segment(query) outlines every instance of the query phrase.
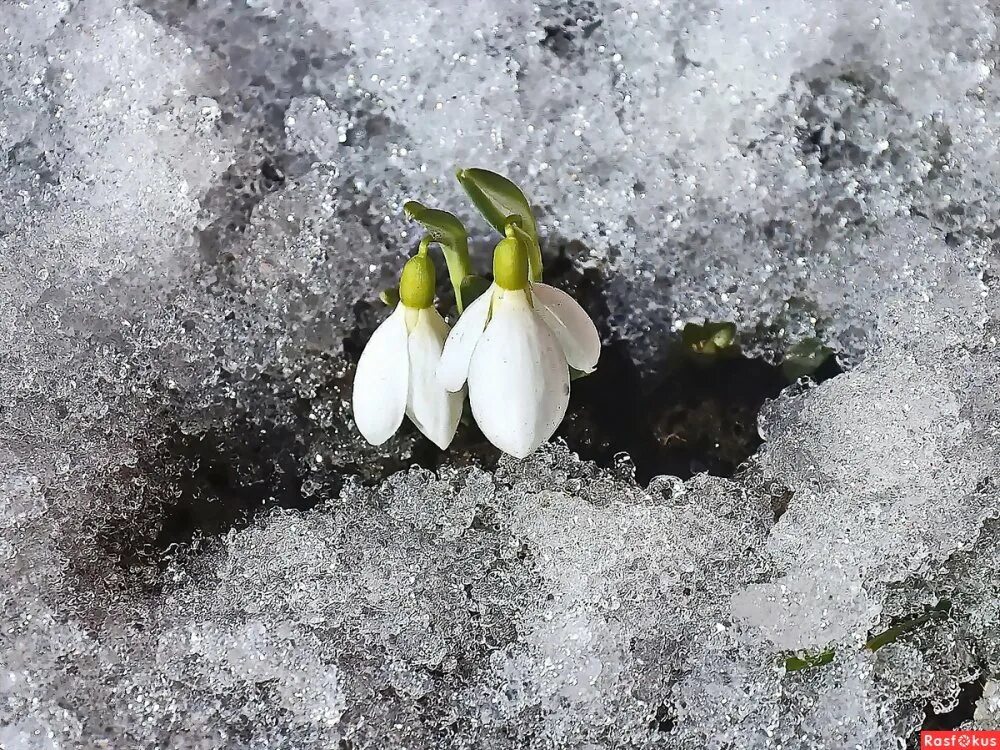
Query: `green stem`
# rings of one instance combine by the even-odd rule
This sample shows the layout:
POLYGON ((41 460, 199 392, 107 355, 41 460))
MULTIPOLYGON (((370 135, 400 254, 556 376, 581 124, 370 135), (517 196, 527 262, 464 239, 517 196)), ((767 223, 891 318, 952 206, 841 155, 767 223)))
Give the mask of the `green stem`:
POLYGON ((440 246, 448 268, 449 277, 455 293, 457 307, 460 314, 465 310, 461 291, 462 281, 471 274, 467 234, 461 222, 454 215, 435 209, 430 209, 415 201, 408 201, 404 206, 404 210, 409 217, 423 224, 428 233, 420 242, 420 252, 425 252, 430 243, 436 243, 440 246))

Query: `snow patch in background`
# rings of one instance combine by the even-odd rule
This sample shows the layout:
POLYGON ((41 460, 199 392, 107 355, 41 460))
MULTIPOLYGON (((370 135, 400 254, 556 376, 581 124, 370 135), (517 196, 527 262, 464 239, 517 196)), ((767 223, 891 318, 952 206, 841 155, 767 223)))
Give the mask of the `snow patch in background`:
MULTIPOLYGON (((67 1, 5 4, 0 12, 0 372, 0 743, 4 748, 129 747, 896 747, 933 711, 954 709, 962 686, 1000 673, 997 543, 998 388, 993 241, 998 221, 996 7, 973 2, 606 3, 446 3, 67 1), (806 336, 818 336, 856 368, 818 388, 791 390, 761 414, 766 444, 739 479, 657 477, 646 489, 551 446, 524 463, 503 461, 495 472, 445 462, 437 474, 407 467, 420 447, 411 435, 374 450, 356 436, 344 398, 352 374, 351 347, 380 319, 373 292, 388 285, 419 236, 400 210, 408 197, 460 212, 484 248, 488 239, 450 177, 458 165, 485 165, 512 176, 536 204, 548 259, 571 241, 605 281, 610 335, 627 341, 635 360, 652 368, 671 329, 691 320, 734 320, 751 351, 774 357, 806 336), (178 507, 207 515, 236 503, 255 515, 248 527, 214 518, 218 539, 175 539, 178 507), (946 598, 951 614, 872 654, 864 641, 946 598), (824 667, 785 672, 786 650, 837 651, 824 667)), ((995 682, 988 681, 973 721, 996 725, 995 682)))

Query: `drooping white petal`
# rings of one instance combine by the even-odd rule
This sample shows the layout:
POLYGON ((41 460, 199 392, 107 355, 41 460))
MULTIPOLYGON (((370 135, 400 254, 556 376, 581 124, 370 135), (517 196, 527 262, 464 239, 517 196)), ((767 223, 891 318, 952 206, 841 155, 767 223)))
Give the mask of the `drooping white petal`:
POLYGON ((475 419, 489 441, 505 452, 519 458, 526 457, 554 433, 565 415, 569 397, 569 375, 565 357, 555 336, 533 311, 524 291, 506 292, 494 302, 492 318, 473 355, 469 373, 470 400, 475 419))
POLYGON ((353 408, 355 421, 360 432, 370 444, 379 445, 389 439, 399 428, 406 409, 409 373, 407 350, 407 331, 404 305, 398 304, 394 312, 376 329, 361 355, 355 375, 353 393, 353 408))
POLYGON ((409 389, 406 411, 407 415, 420 431, 439 447, 446 449, 454 437, 461 416, 464 399, 464 389, 454 393, 447 391, 438 379, 437 372, 443 348, 450 329, 435 308, 429 307, 419 311, 415 325, 411 329, 408 341, 409 364, 410 368, 409 389))
POLYGON ((531 287, 532 299, 535 311, 554 333, 564 351, 568 364, 577 370, 588 373, 595 369, 601 352, 601 343, 599 334, 593 322, 584 309, 567 293, 554 287, 540 283, 533 283, 531 287))
POLYGON ((459 391, 467 380, 470 362, 474 351, 486 326, 492 300, 497 287, 493 284, 469 306, 465 310, 452 330, 445 345, 438 371, 438 377, 443 386, 450 391, 459 391))

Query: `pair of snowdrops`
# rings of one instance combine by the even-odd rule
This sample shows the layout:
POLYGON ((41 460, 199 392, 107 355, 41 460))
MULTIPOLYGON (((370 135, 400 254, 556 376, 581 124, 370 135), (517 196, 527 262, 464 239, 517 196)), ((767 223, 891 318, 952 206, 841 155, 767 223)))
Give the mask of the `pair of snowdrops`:
POLYGON ((452 330, 434 307, 435 271, 425 247, 405 264, 398 289, 400 299, 392 314, 378 327, 361 355, 354 382, 353 405, 357 428, 370 443, 378 445, 391 438, 407 415, 420 431, 442 449, 447 448, 454 438, 463 410, 466 388, 474 418, 487 439, 502 451, 522 459, 551 437, 566 414, 570 390, 570 368, 586 374, 595 370, 600 353, 600 338, 592 320, 569 294, 548 285, 529 281, 529 263, 522 244, 510 237, 498 244, 493 256, 494 282, 466 308, 452 330))

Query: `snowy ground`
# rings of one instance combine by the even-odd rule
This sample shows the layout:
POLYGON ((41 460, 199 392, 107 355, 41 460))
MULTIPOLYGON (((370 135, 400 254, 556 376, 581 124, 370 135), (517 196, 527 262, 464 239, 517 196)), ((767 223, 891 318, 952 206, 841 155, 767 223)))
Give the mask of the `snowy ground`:
POLYGON ((924 726, 1000 726, 1000 601, 1000 388, 995 244, 1000 213, 1000 3, 971 0, 586 0, 579 2, 366 0, 2 0, 0 13, 0 443, 0 748, 901 748, 924 726), (772 360, 810 336, 835 349, 846 372, 818 386, 794 385, 760 413, 764 445, 734 477, 631 479, 627 462, 591 465, 557 442, 522 463, 461 449, 437 457, 412 429, 377 450, 356 435, 346 400, 359 347, 385 312, 375 300, 420 236, 401 210, 410 197, 460 213, 483 249, 491 242, 452 178, 455 166, 483 166, 512 176, 534 201, 548 261, 562 254, 600 283, 607 343, 623 346, 643 377, 654 378, 685 322, 735 321, 746 352, 772 360), (791 652, 812 658, 833 651, 829 663, 789 671, 791 652), (893 642, 873 651, 869 639, 921 617, 893 642))

